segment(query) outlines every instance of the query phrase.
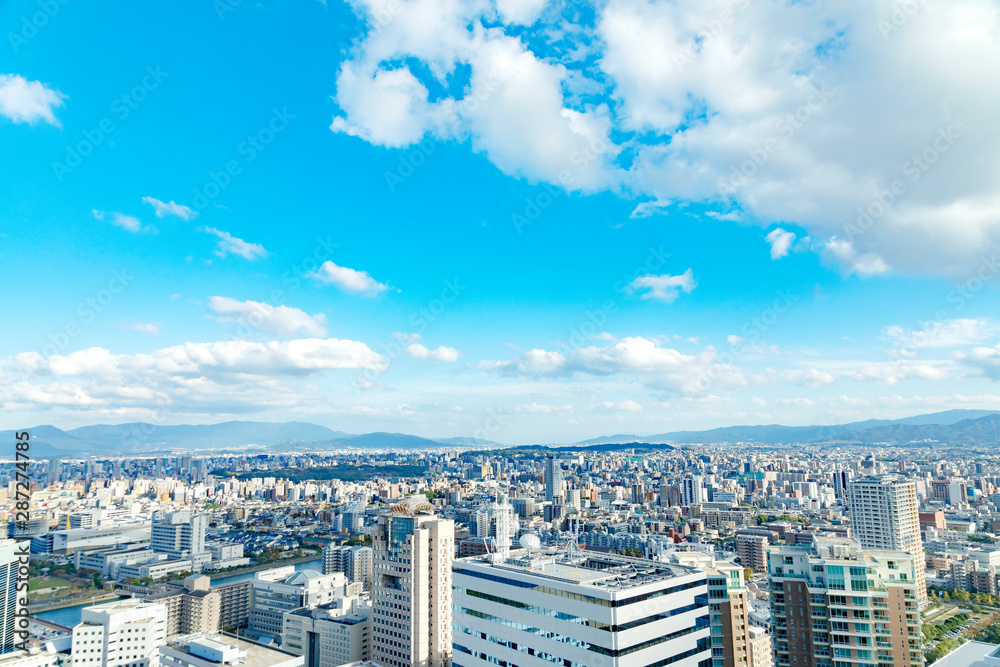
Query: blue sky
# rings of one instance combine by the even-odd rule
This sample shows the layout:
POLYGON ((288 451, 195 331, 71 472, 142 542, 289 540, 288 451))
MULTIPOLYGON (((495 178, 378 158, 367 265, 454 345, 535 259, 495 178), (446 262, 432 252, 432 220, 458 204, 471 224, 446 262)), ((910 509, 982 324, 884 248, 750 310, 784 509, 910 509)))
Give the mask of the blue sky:
POLYGON ((825 423, 997 404, 997 292, 992 250, 998 221, 996 92, 981 84, 1000 55, 987 27, 998 24, 995 5, 971 0, 904 12, 891 3, 744 3, 605 2, 589 7, 536 0, 336 2, 111 3, 93 8, 56 2, 6 2, 0 12, 6 38, 0 46, 0 245, 4 264, 3 307, 11 315, 0 343, 2 427, 145 421, 184 423, 233 419, 304 420, 354 432, 389 430, 432 436, 476 435, 506 442, 569 440, 617 432, 652 433, 739 423, 825 423))

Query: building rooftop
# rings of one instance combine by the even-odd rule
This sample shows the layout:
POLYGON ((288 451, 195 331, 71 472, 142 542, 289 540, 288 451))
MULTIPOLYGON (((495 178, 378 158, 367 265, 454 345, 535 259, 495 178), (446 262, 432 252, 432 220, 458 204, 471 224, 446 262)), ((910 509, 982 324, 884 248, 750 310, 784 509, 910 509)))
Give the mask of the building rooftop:
POLYGON ((497 563, 491 562, 490 554, 455 560, 456 565, 466 562, 489 566, 501 570, 508 570, 569 583, 610 590, 628 590, 660 581, 699 572, 698 568, 628 557, 609 553, 598 553, 589 550, 570 552, 560 548, 533 549, 530 555, 526 549, 513 549, 507 560, 497 563))
POLYGON ((199 644, 222 653, 231 653, 233 648, 239 651, 238 664, 242 667, 292 667, 304 665, 304 658, 272 647, 267 647, 242 637, 238 638, 225 635, 206 633, 197 633, 188 635, 178 635, 167 638, 165 647, 179 652, 196 664, 213 665, 229 664, 222 662, 215 662, 199 654, 201 652, 192 649, 192 644, 199 644))
POLYGON ((963 644, 934 663, 940 667, 1000 667, 1000 645, 991 644, 977 641, 971 641, 963 644))

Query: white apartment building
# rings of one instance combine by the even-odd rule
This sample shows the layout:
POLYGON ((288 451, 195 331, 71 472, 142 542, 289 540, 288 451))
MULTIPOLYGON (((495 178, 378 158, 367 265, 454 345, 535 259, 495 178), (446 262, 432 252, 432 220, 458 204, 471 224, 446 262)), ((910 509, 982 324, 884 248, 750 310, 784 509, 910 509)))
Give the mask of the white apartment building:
POLYGON ((357 545, 351 546, 345 545, 335 546, 331 544, 322 549, 323 569, 324 575, 342 571, 350 582, 360 582, 365 590, 370 590, 372 578, 373 548, 357 545))
POLYGON ((454 552, 454 521, 433 517, 431 508, 423 495, 401 500, 393 509, 393 514, 380 516, 373 532, 373 619, 372 660, 388 667, 448 667, 451 663, 452 640, 452 563, 454 552))
POLYGON ((196 514, 186 511, 168 513, 162 519, 154 519, 151 528, 151 548, 156 552, 165 554, 172 560, 192 559, 197 561, 196 556, 206 553, 205 540, 208 517, 203 514, 196 514))
POLYGON ((920 603, 927 602, 924 558, 918 510, 918 503, 914 482, 894 475, 864 477, 850 482, 848 492, 852 535, 865 549, 893 550, 906 551, 915 557, 917 590, 920 603))
POLYGON ((457 560, 454 564, 454 644, 453 667, 490 667, 501 664, 535 667, 557 665, 561 667, 711 667, 708 589, 706 574, 697 568, 609 554, 548 549, 516 550, 502 561, 488 555, 457 560))
POLYGON ((82 610, 80 623, 73 628, 72 643, 72 667, 155 667, 158 663, 158 647, 166 640, 166 606, 159 603, 148 603, 134 598, 89 607, 82 610))

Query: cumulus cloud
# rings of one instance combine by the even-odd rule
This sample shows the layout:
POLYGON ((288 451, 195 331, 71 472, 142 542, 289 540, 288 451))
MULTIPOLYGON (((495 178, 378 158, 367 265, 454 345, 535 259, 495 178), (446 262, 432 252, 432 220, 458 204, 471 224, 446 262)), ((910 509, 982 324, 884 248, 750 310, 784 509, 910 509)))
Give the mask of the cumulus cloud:
POLYGON ((326 284, 333 284, 343 291, 351 293, 374 296, 388 289, 388 285, 376 281, 366 272, 340 266, 329 260, 323 263, 317 270, 308 275, 326 284))
POLYGON ((440 346, 432 350, 419 343, 414 343, 407 347, 408 353, 415 358, 423 360, 428 360, 444 362, 455 362, 460 358, 461 354, 457 349, 444 346, 440 346))
POLYGON ((149 227, 144 228, 140 220, 134 217, 118 212, 112 212, 108 214, 95 208, 92 212, 95 219, 102 221, 108 219, 108 215, 110 215, 109 221, 114 225, 133 233, 137 233, 141 231, 155 231, 155 228, 149 227))
POLYGON ((22 76, 13 74, 0 74, 0 114, 15 123, 28 123, 33 124, 40 120, 54 126, 62 127, 54 112, 55 108, 64 106, 65 95, 37 81, 30 81, 22 76))
POLYGON ((310 336, 321 337, 327 334, 327 320, 325 314, 310 315, 299 309, 281 305, 276 307, 269 304, 249 300, 241 302, 228 297, 212 296, 209 301, 209 307, 216 315, 219 321, 236 323, 258 329, 272 336, 283 337, 293 336, 301 333, 310 336))
POLYGON ((954 319, 926 322, 922 328, 913 330, 894 325, 885 329, 883 337, 899 347, 891 352, 902 356, 915 357, 917 350, 928 348, 942 348, 966 346, 980 343, 1000 332, 1000 324, 989 318, 956 318, 954 319))
POLYGON ((198 214, 186 205, 178 204, 172 200, 168 202, 164 202, 155 198, 146 196, 142 198, 143 203, 147 203, 153 206, 155 210, 156 216, 162 218, 168 215, 172 215, 180 218, 184 220, 191 220, 198 214))
POLYGON ((651 299, 671 303, 677 299, 681 292, 691 293, 698 283, 693 277, 693 269, 689 269, 682 274, 674 276, 670 275, 650 275, 637 277, 625 289, 630 293, 642 293, 641 299, 651 299))
POLYGON ((790 249, 796 238, 795 234, 780 228, 776 228, 765 236, 767 242, 771 245, 770 254, 772 260, 776 260, 788 255, 790 249))
POLYGON ((658 341, 641 337, 628 337, 602 347, 594 346, 576 349, 566 355, 556 351, 534 349, 509 360, 481 362, 479 368, 511 376, 562 378, 578 375, 601 376, 627 375, 648 386, 680 394, 699 394, 712 385, 732 386, 745 385, 747 380, 742 370, 731 364, 722 362, 713 348, 707 348, 699 354, 685 354, 671 348, 663 347, 658 341))
MULTIPOLYGON (((341 108, 331 128, 382 146, 404 147, 428 137, 465 143, 509 174, 552 183, 571 191, 628 193, 648 202, 701 202, 759 225, 796 224, 817 241, 810 246, 849 272, 871 276, 892 271, 963 276, 988 244, 1000 239, 1000 132, 992 112, 1000 105, 1000 89, 986 85, 1000 65, 1000 14, 991 0, 955 0, 945 3, 922 3, 902 20, 894 16, 895 2, 786 3, 707 0, 693 4, 658 0, 610 0, 598 6, 591 21, 581 12, 571 24, 554 15, 549 23, 538 21, 542 0, 504 0, 500 3, 417 0, 392 6, 385 0, 352 0, 368 25, 338 73, 335 98, 341 108), (732 16, 722 30, 711 30, 721 16, 732 16)), ((779 234, 771 252, 779 256, 791 249, 779 234)), ((636 207, 637 217, 657 211, 656 204, 636 207)))
POLYGON ((230 254, 234 254, 249 260, 266 257, 268 253, 261 244, 251 243, 234 236, 228 232, 209 227, 205 227, 204 231, 219 238, 215 252, 217 256, 223 258, 230 254))

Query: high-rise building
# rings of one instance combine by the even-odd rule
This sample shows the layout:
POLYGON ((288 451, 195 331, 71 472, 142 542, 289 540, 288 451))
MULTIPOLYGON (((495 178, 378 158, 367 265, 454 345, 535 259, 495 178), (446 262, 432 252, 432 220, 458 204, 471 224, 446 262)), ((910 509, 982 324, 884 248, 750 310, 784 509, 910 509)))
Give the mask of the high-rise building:
POLYGON ((597 552, 517 549, 504 561, 488 555, 454 561, 454 663, 463 667, 493 667, 497 665, 563 665, 571 667, 643 667, 651 665, 673 665, 677 667, 710 667, 708 591, 705 573, 696 568, 597 552))
POLYGON ((144 597, 144 601, 164 604, 166 610, 166 635, 218 632, 220 625, 221 593, 210 588, 210 578, 206 575, 195 576, 184 578, 182 586, 170 585, 161 585, 160 589, 144 597))
POLYGON ((19 601, 21 597, 18 593, 18 582, 19 560, 23 553, 18 545, 27 543, 11 539, 1 539, 0 544, 0 655, 12 652, 17 650, 15 645, 21 642, 21 638, 15 633, 22 629, 18 627, 18 616, 21 609, 19 601))
POLYGON ((548 456, 544 461, 545 495, 546 501, 552 502, 558 498, 560 502, 564 500, 562 463, 560 459, 554 456, 548 456))
POLYGON ((373 533, 374 558, 372 595, 373 605, 372 660, 388 667, 446 667, 451 664, 452 646, 452 563, 454 552, 454 521, 437 518, 423 495, 401 500, 394 506, 391 514, 380 516, 373 533))
POLYGON ((914 555, 918 596, 921 603, 927 601, 924 560, 915 483, 895 475, 864 477, 850 482, 848 492, 852 535, 865 549, 898 550, 914 555))
POLYGON ((703 481, 701 475, 690 475, 683 479, 681 485, 682 501, 684 506, 689 506, 702 503, 703 499, 703 481))
POLYGON ((357 545, 352 546, 344 545, 335 546, 331 544, 323 548, 322 553, 324 574, 331 574, 337 572, 344 573, 349 582, 360 582, 365 590, 370 590, 372 577, 373 548, 357 545))
POLYGON ((709 568, 704 568, 707 576, 712 649, 712 667, 749 667, 750 659, 749 608, 748 595, 745 585, 743 567, 729 563, 717 563, 709 568))
POLYGON ((767 566, 766 549, 769 543, 769 537, 763 534, 747 533, 741 533, 736 534, 735 540, 737 553, 743 566, 751 568, 755 572, 767 572, 767 566))
POLYGON ((163 604, 146 602, 133 598, 98 605, 82 609, 81 622, 72 629, 72 667, 155 667, 158 663, 158 648, 166 639, 166 609, 163 604))
POLYGON ((768 553, 775 663, 777 667, 828 667, 884 664, 899 667, 923 665, 921 619, 918 604, 915 558, 907 552, 895 550, 867 550, 851 538, 814 536, 810 546, 780 546, 770 548, 768 553))
MULTIPOLYGON (((162 518, 154 519, 151 531, 151 548, 156 552, 166 554, 171 560, 192 559, 206 554, 205 538, 208 521, 208 516, 201 514, 195 514, 185 511, 168 513, 162 518)), ((206 555, 202 560, 210 558, 206 555)))
POLYGON ((772 667, 773 663, 772 646, 771 637, 764 628, 752 625, 749 629, 750 643, 750 667, 772 667))
POLYGON ((850 470, 838 470, 833 473, 833 485, 836 498, 844 502, 846 506, 849 501, 848 492, 848 488, 853 475, 850 470))

